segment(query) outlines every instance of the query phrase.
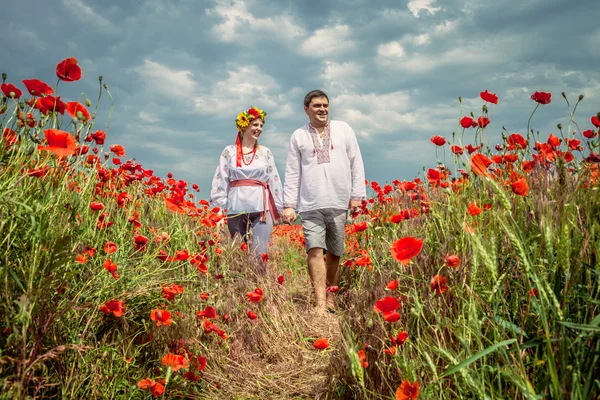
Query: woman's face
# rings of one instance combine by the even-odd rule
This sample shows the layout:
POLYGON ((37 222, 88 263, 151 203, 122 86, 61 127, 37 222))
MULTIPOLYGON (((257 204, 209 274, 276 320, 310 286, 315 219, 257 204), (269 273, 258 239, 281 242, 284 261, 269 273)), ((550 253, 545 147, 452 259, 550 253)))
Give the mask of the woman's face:
POLYGON ((247 127, 243 130, 242 135, 244 139, 250 140, 248 139, 258 140, 258 139, 262 132, 262 130, 264 123, 262 119, 258 118, 257 118, 253 120, 252 120, 247 127))

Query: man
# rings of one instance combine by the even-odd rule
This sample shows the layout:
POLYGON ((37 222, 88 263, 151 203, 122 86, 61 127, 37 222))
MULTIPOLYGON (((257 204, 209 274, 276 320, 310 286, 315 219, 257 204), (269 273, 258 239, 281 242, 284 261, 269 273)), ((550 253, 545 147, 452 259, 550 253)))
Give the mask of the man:
POLYGON ((340 277, 339 264, 344 248, 345 225, 348 209, 353 212, 358 210, 366 196, 365 178, 363 162, 354 131, 347 123, 329 119, 329 100, 327 95, 319 90, 314 90, 305 95, 304 108, 310 122, 295 131, 290 140, 285 173, 283 222, 293 222, 296 218, 295 208, 301 216, 306 243, 308 270, 314 289, 316 304, 316 311, 335 310, 333 294, 326 291, 327 286, 338 286, 340 277), (322 257, 326 249, 326 262, 322 257))

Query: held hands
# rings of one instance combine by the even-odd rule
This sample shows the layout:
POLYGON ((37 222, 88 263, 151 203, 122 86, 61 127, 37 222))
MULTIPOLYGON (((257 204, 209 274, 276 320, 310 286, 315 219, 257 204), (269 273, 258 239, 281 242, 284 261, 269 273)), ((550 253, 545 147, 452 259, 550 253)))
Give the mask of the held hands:
POLYGON ((360 200, 350 200, 349 205, 349 209, 352 214, 356 213, 361 210, 362 201, 360 200))
POLYGON ((282 219, 284 223, 291 223, 295 221, 297 217, 295 212, 293 208, 289 207, 288 208, 284 208, 282 214, 282 219))

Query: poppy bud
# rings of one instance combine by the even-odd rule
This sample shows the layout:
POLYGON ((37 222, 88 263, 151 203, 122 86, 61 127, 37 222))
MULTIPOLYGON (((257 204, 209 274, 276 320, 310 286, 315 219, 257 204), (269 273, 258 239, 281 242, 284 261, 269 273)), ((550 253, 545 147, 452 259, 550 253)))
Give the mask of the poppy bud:
POLYGON ((565 92, 562 92, 561 94, 564 99, 565 97, 566 101, 567 99, 565 92))
POLYGON ((105 153, 104 156, 105 160, 108 160, 110 156, 108 153, 105 153))
POLYGON ((86 97, 85 104, 88 108, 89 107, 92 105, 91 101, 87 98, 86 97))
POLYGON ((91 115, 91 119, 94 120, 95 120, 96 116, 96 113, 92 113, 91 115))
MULTIPOLYGON (((25 108, 25 103, 19 103, 19 108, 22 110, 26 109, 25 108)), ((13 92, 11 92, 11 95, 13 95, 13 92)))
POLYGON ((103 78, 103 76, 98 76, 99 81, 102 82, 103 78))
POLYGON ((35 151, 35 146, 30 146, 27 151, 27 155, 29 156, 33 154, 35 151))
POLYGON ((562 130, 562 125, 563 124, 559 123, 558 122, 557 127, 559 130, 562 130))
POLYGON ((2 73, 2 78, 3 84, 6 79, 7 77, 7 74, 6 73, 2 73))
POLYGON ((580 94, 578 98, 580 102, 582 99, 583 101, 584 95, 583 94, 580 94))
POLYGON ((462 97, 460 96, 458 97, 459 103, 462 103, 462 97))
POLYGON ((486 113, 488 112, 487 104, 486 106, 485 103, 482 107, 483 112, 486 113))

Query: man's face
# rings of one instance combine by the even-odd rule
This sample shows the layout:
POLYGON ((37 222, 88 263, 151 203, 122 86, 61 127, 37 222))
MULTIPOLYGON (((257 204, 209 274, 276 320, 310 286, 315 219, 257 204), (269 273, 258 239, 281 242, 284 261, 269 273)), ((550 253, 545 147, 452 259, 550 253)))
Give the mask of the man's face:
POLYGON ((314 97, 308 106, 305 106, 305 111, 309 118, 310 122, 313 126, 323 126, 327 124, 328 120, 328 111, 329 103, 326 97, 314 97))

